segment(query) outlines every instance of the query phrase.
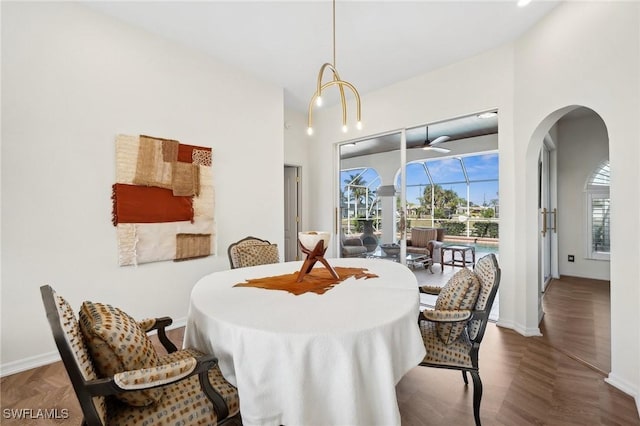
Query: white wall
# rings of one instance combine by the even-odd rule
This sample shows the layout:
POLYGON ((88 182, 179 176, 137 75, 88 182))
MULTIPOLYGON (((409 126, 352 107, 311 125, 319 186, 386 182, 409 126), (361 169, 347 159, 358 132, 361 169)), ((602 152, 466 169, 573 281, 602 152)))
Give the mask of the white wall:
POLYGON ((605 125, 595 113, 585 117, 559 120, 557 128, 557 143, 558 201, 558 263, 560 275, 576 276, 604 280, 610 280, 610 261, 595 260, 585 258, 588 241, 585 184, 601 163, 609 158, 608 145, 608 137, 605 125), (567 262, 569 253, 575 256, 575 262, 567 262))
POLYGON ((517 267, 522 270, 523 294, 517 301, 527 325, 536 322, 538 268, 530 259, 535 259, 538 235, 536 227, 536 170, 538 153, 543 136, 568 106, 579 105, 589 107, 601 116, 608 130, 611 173, 611 206, 625 206, 611 210, 611 290, 612 368, 608 381, 628 393, 637 396, 640 382, 640 342, 637 338, 640 325, 640 308, 638 301, 640 244, 631 235, 637 235, 640 222, 640 204, 636 188, 640 181, 638 158, 640 143, 640 100, 638 96, 640 81, 640 2, 568 2, 561 5, 517 42, 516 47, 515 77, 516 113, 514 122, 517 166, 524 172, 516 175, 516 203, 525 214, 517 216, 517 229, 526 231, 522 243, 526 249, 519 252, 517 267))
POLYGON ((283 91, 197 53, 71 3, 2 3, 2 370, 4 374, 31 363, 36 364, 49 360, 55 348, 42 306, 38 286, 50 284, 77 308, 86 299, 114 304, 137 318, 166 315, 179 319, 186 317, 190 291, 195 282, 206 273, 229 268, 226 251, 228 244, 247 235, 258 235, 283 246, 283 91), (132 267, 118 267, 115 229, 111 224, 111 187, 115 179, 114 141, 117 133, 155 135, 213 148, 218 256, 183 262, 162 262, 132 267))
MULTIPOLYGON (((639 234, 640 206, 637 188, 640 183, 639 147, 640 143, 640 88, 640 4, 620 2, 567 2, 559 6, 515 43, 363 96, 362 101, 364 129, 361 135, 374 134, 494 108, 499 109, 500 194, 501 219, 500 234, 502 276, 500 294, 500 324, 512 328, 525 335, 539 334, 538 320, 537 159, 544 135, 565 112, 560 109, 574 105, 584 105, 596 111, 603 118, 609 133, 612 180, 611 194, 612 204, 626 206, 612 211, 611 301, 612 305, 612 370, 608 381, 632 395, 637 395, 640 379, 640 311, 638 286, 640 273, 638 240, 627 236, 639 234), (425 102, 435 98, 439 102, 425 102)), ((319 229, 330 227, 332 223, 331 211, 337 198, 335 186, 337 172, 333 144, 346 138, 339 131, 339 109, 334 108, 316 114, 318 143, 311 148, 314 161, 312 172, 315 183, 312 223, 319 229)), ((353 81, 357 87, 357 75, 353 81)))

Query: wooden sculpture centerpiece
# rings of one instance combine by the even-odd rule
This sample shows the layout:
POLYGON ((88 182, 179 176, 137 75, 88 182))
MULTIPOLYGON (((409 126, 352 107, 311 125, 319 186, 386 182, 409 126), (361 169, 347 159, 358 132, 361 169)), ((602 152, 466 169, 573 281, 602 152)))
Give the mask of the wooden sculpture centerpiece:
POLYGON ((333 268, 328 262, 324 256, 327 249, 330 238, 330 232, 312 231, 298 232, 298 241, 302 252, 306 254, 307 257, 298 273, 297 282, 301 282, 304 278, 304 276, 310 273, 316 262, 321 262, 329 271, 334 279, 339 279, 339 276, 333 268))

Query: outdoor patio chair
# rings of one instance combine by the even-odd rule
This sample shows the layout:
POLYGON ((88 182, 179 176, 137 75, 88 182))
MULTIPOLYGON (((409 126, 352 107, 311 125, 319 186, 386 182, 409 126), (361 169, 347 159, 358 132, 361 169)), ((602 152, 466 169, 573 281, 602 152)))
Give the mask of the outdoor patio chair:
POLYGON ((410 230, 411 238, 407 240, 407 245, 406 252, 413 254, 421 254, 430 256, 433 264, 439 263, 443 268, 440 249, 443 244, 445 233, 444 228, 431 228, 415 227, 410 230))
POLYGON ((341 238, 340 240, 342 257, 362 257, 367 253, 367 249, 364 245, 362 239, 359 237, 346 237, 345 233, 341 231, 341 238))
POLYGON ((426 286, 419 288, 422 293, 439 295, 434 309, 428 309, 420 313, 418 320, 427 355, 420 364, 421 366, 460 370, 463 376, 464 383, 468 385, 467 372, 471 374, 474 386, 473 401, 475 424, 480 426, 480 406, 482 395, 482 384, 479 374, 478 354, 490 313, 499 285, 501 272, 495 254, 489 254, 478 261, 473 270, 461 268, 443 288, 426 286))

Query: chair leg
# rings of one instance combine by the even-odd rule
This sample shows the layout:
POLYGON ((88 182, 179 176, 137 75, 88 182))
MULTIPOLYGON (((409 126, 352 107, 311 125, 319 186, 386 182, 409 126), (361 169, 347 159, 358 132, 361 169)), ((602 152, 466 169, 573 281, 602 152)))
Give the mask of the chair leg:
POLYGON ((466 370, 462 370, 462 374, 465 385, 468 385, 468 381, 467 374, 466 370))
POLYGON ((474 414, 475 422, 476 426, 481 426, 480 415, 480 405, 483 391, 482 384, 478 371, 470 371, 474 386, 474 398, 473 402, 474 414))

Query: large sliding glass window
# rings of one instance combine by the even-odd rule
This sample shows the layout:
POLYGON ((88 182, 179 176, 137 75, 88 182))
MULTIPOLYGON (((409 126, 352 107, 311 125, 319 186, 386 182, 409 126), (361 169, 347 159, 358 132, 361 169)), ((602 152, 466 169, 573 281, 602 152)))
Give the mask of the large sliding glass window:
POLYGON ((336 217, 341 256, 354 256, 391 258, 404 263, 408 258, 405 252, 408 229, 419 226, 445 228, 445 240, 465 243, 483 242, 497 247, 499 210, 498 193, 498 123, 497 112, 490 114, 473 114, 435 123, 370 136, 361 140, 346 141, 338 145, 338 191, 336 217))

